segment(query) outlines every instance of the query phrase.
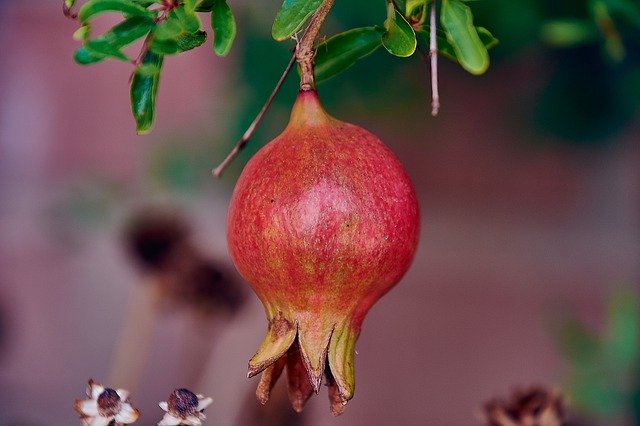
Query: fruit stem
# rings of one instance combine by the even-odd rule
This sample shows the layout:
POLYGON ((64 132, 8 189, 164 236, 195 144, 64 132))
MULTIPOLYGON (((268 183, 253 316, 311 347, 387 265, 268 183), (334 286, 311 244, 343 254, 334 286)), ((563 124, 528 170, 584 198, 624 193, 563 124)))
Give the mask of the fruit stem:
POLYGON ((227 156, 211 173, 216 177, 220 177, 229 164, 231 163, 252 137, 257 127, 270 107, 275 97, 279 91, 286 77, 289 73, 296 59, 295 53, 291 58, 289 62, 274 89, 258 114, 254 119, 241 138, 227 156))
POLYGON ((301 69, 301 77, 300 90, 305 91, 314 90, 314 79, 313 62, 315 53, 314 44, 316 38, 323 23, 333 4, 334 0, 324 0, 313 16, 302 38, 297 44, 295 54, 296 59, 301 69))

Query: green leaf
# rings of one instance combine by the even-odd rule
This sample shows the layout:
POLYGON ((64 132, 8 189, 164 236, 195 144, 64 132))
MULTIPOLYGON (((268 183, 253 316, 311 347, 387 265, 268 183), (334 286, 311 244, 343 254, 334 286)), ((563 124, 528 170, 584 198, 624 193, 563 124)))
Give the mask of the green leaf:
POLYGON ((319 82, 326 80, 344 71, 353 65, 359 60, 369 55, 381 46, 382 42, 381 35, 382 29, 373 26, 353 29, 333 36, 317 46, 314 61, 315 61, 314 72, 316 81, 319 82))
POLYGON ((173 39, 179 37, 182 33, 186 32, 183 25, 181 21, 175 13, 170 13, 167 17, 164 22, 158 24, 154 30, 154 40, 164 40, 173 39))
POLYGON ((189 13, 182 8, 171 10, 165 21, 155 27, 154 32, 154 36, 150 44, 150 50, 159 54, 174 54, 192 49, 199 46, 205 42, 207 37, 206 32, 199 30, 201 22, 195 13, 189 13))
POLYGON ((106 57, 110 57, 126 62, 130 59, 116 46, 103 41, 89 40, 84 46, 91 51, 105 56, 106 57))
POLYGON ((190 34, 186 34, 176 40, 176 42, 180 51, 183 52, 193 49, 201 45, 206 41, 207 35, 206 31, 200 31, 190 34))
POLYGON ((318 8, 323 0, 284 0, 282 5, 277 14, 272 27, 272 37, 277 41, 284 41, 290 37, 301 28, 304 23, 318 8))
POLYGON ((415 16, 422 12, 423 8, 427 7, 427 0, 407 0, 405 4, 405 16, 415 16))
POLYGON ((84 46, 80 46, 74 53, 74 58, 75 62, 81 65, 88 65, 96 63, 103 60, 108 56, 91 50, 90 47, 84 46))
POLYGON ((154 38, 150 44, 150 50, 156 53, 165 55, 169 53, 169 55, 187 51, 195 48, 201 45, 206 41, 207 35, 205 31, 198 31, 195 33, 183 33, 174 39, 156 40, 154 38))
POLYGON ((194 10, 188 10, 185 8, 176 8, 172 12, 180 21, 185 31, 190 33, 194 33, 199 30, 201 26, 201 22, 194 10))
POLYGON ((475 28, 479 36, 481 41, 484 45, 487 50, 488 50, 496 46, 500 42, 490 31, 483 27, 477 26, 475 28))
POLYGON ((142 16, 150 18, 153 18, 153 14, 144 7, 130 0, 90 0, 81 7, 78 13, 78 17, 81 23, 84 23, 96 15, 106 12, 120 12, 126 16, 142 16))
POLYGON ((164 21, 156 26, 154 30, 154 37, 157 39, 174 39, 185 33, 195 33, 200 30, 201 22, 197 15, 193 12, 189 13, 183 8, 178 8, 172 10, 164 21))
POLYGON ((186 12, 189 13, 193 13, 196 11, 197 1, 198 0, 183 0, 183 6, 186 12))
POLYGON ((489 58, 487 50, 480 38, 479 34, 473 24, 473 16, 469 7, 459 0, 443 0, 442 3, 440 19, 446 33, 447 39, 453 47, 460 65, 469 72, 476 75, 484 73, 488 69, 489 63, 489 58))
POLYGON ((153 76, 159 74, 162 68, 155 63, 142 63, 138 65, 136 69, 136 73, 140 74, 142 76, 153 76))
POLYGON ((76 40, 81 41, 85 41, 89 36, 91 28, 89 24, 85 24, 81 26, 73 33, 73 38, 76 40))
MULTIPOLYGON (((447 39, 446 34, 443 30, 437 29, 436 32, 436 40, 438 53, 444 57, 456 63, 459 63, 454 47, 447 39)), ((476 27, 479 36, 486 49, 490 49, 500 42, 484 27, 476 27)), ((415 32, 421 44, 428 50, 430 43, 430 25, 423 25, 415 32)))
POLYGON ((144 36, 153 28, 155 24, 153 20, 149 18, 140 16, 134 16, 118 24, 99 37, 86 41, 85 46, 89 51, 125 61, 130 59, 119 50, 130 44, 136 40, 144 36))
POLYGON ((134 0, 132 1, 146 8, 153 4, 159 3, 161 1, 159 0, 134 0))
POLYGON ((64 5, 67 9, 71 9, 74 5, 75 4, 75 0, 64 0, 64 5))
POLYGON ((396 56, 403 57, 407 57, 412 55, 416 49, 417 43, 415 32, 411 26, 402 15, 402 14, 395 10, 392 3, 388 3, 388 14, 384 25, 386 30, 382 37, 382 43, 388 52, 396 56))
POLYGON ((541 37, 543 41, 550 45, 562 47, 570 47, 593 41, 597 37, 598 33, 597 28, 593 22, 589 20, 568 19, 551 21, 544 23, 541 29, 541 37))
POLYGON ((225 0, 214 0, 212 12, 212 27, 214 35, 214 52, 219 56, 226 56, 230 50, 236 35, 236 23, 232 12, 225 0))
POLYGON ((135 70, 130 89, 131 107, 136 123, 136 130, 138 134, 145 134, 149 133, 153 125, 154 119, 156 98, 160 75, 160 71, 163 61, 163 56, 149 51, 144 56, 141 63, 135 70), (149 66, 157 68, 158 73, 148 73, 149 66))
POLYGON ((196 11, 199 12, 210 12, 213 10, 214 4, 216 0, 198 0, 196 7, 196 11))
MULTIPOLYGON (((443 30, 437 29, 436 32, 436 41, 438 53, 444 57, 454 62, 458 63, 453 47, 446 38, 446 35, 443 30)), ((430 47, 430 25, 421 26, 416 32, 416 35, 418 40, 425 51, 428 51, 430 47)))

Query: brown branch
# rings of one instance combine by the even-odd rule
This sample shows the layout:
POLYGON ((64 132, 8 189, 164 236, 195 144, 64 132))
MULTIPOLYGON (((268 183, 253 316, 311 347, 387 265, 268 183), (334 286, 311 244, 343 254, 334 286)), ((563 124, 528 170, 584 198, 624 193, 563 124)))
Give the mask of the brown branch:
POLYGON ((295 53, 291 58, 274 89, 260 111, 232 150, 219 166, 212 170, 212 174, 216 177, 220 177, 223 172, 244 147, 253 135, 257 127, 260 123, 268 110, 294 64, 296 59, 295 53))
POLYGON ((216 177, 220 177, 229 164, 233 161, 249 141, 268 110, 295 62, 297 61, 300 67, 301 73, 301 78, 300 89, 305 91, 314 89, 314 82, 313 59, 315 54, 314 43, 316 38, 323 23, 333 4, 333 0, 325 0, 316 11, 304 32, 302 37, 296 45, 295 51, 291 59, 271 94, 258 114, 245 132, 242 137, 227 156, 211 173, 216 177))
POLYGON ((436 1, 432 0, 431 4, 430 19, 430 45, 429 52, 431 68, 431 78, 432 100, 432 116, 437 116, 440 106, 439 99, 438 76, 438 68, 437 63, 438 57, 436 33, 436 1))
POLYGON ((302 38, 296 47, 295 57, 300 66, 301 72, 301 78, 300 89, 305 91, 314 89, 314 80, 313 61, 315 52, 314 47, 315 40, 323 23, 333 4, 334 0, 324 0, 313 16, 302 38))

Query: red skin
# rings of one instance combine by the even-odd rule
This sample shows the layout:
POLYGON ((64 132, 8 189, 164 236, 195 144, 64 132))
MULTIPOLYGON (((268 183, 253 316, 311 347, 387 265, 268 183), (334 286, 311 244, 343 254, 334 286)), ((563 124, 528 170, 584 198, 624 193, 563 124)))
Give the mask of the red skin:
POLYGON ((325 349, 332 330, 341 326, 351 327, 356 338, 365 315, 374 303, 397 283, 407 270, 415 254, 419 231, 419 211, 414 189, 400 162, 378 138, 364 129, 332 118, 322 109, 315 91, 300 92, 292 112, 290 122, 284 132, 264 147, 249 161, 238 181, 230 204, 227 234, 231 256, 239 272, 250 284, 265 306, 270 323, 279 315, 298 324, 298 334, 302 341, 308 333, 309 345, 302 344, 303 357, 306 347, 325 349))

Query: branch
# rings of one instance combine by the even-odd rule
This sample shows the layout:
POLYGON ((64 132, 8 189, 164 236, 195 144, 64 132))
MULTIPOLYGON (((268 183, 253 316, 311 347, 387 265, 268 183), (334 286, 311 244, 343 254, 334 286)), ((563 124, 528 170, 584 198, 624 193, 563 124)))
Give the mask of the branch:
POLYGON ((313 16, 302 38, 296 47, 295 57, 301 68, 301 78, 300 89, 305 91, 314 89, 314 79, 313 62, 315 50, 314 45, 315 40, 323 23, 333 4, 334 0, 324 0, 313 16))
POLYGON ((257 127, 262 120, 282 85, 286 77, 289 73, 296 59, 295 53, 291 58, 286 68, 280 78, 274 89, 258 114, 233 149, 223 161, 220 165, 213 169, 212 174, 216 177, 220 177, 223 172, 244 147, 253 135, 257 127))
POLYGON ((301 78, 300 89, 305 91, 314 89, 314 83, 313 60, 315 52, 314 47, 314 42, 324 21, 332 6, 334 0, 324 0, 315 13, 305 31, 301 39, 296 45, 295 52, 271 94, 258 114, 232 150, 222 162, 211 173, 216 177, 220 177, 229 164, 235 159, 251 138, 281 87, 286 77, 290 71, 294 63, 298 61, 301 71, 301 78))
POLYGON ((438 71, 437 62, 438 58, 436 34, 436 1, 432 0, 431 4, 430 19, 430 45, 429 52, 431 67, 431 77, 432 99, 432 116, 437 116, 440 106, 439 99, 438 76, 438 71))

